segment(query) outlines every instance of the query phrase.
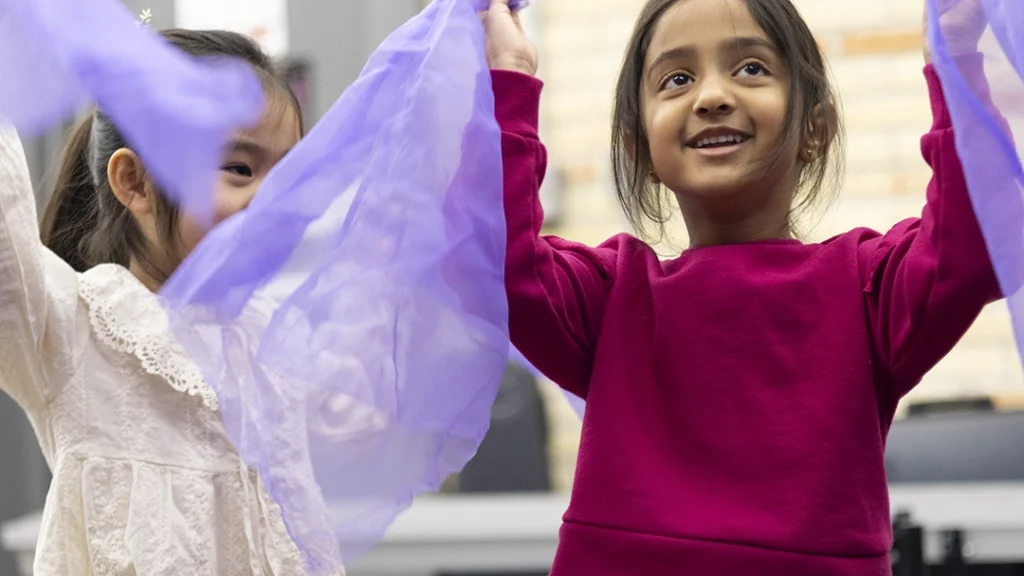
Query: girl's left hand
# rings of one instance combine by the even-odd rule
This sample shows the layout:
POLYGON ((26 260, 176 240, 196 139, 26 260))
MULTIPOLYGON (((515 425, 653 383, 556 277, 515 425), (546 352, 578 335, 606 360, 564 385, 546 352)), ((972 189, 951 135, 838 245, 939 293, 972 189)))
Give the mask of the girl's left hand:
MULTIPOLYGON (((981 38, 988 24, 981 0, 938 0, 937 4, 940 12, 939 18, 940 26, 951 55, 955 57, 976 52, 981 38)), ((924 44, 924 54, 926 62, 931 62, 931 53, 927 35, 925 33, 924 44)), ((928 21, 926 9, 925 16, 925 30, 927 31, 928 21)))
POLYGON ((536 76, 538 56, 536 48, 525 34, 517 11, 512 11, 512 0, 489 0, 487 10, 479 14, 484 27, 485 33, 485 51, 488 64, 492 70, 510 70, 536 76))

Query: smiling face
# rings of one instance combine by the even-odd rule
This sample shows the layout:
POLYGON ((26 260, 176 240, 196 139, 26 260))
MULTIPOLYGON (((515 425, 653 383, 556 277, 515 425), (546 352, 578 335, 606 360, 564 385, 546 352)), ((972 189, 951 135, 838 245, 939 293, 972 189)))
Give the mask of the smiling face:
POLYGON ((681 203, 688 199, 721 198, 764 187, 767 182, 787 181, 789 196, 784 202, 789 205, 799 174, 796 145, 779 155, 779 147, 785 144, 790 72, 777 49, 750 14, 743 0, 683 0, 668 8, 656 26, 645 59, 640 94, 643 122, 649 143, 654 175, 680 198, 681 203))
MULTIPOLYGON (((269 106, 256 127, 237 133, 225 151, 215 191, 212 223, 217 224, 247 207, 271 170, 298 142, 302 135, 302 129, 298 111, 294 107, 289 97, 278 90, 268 94, 269 106)), ((185 256, 194 249, 209 230, 183 213, 178 223, 181 251, 185 256)))
MULTIPOLYGON (((131 215, 142 244, 147 248, 145 253, 132 255, 127 267, 149 288, 157 290, 209 231, 210 227, 202 225, 185 213, 180 213, 157 188, 155 182, 146 176, 146 170, 139 157, 128 148, 122 148, 113 153, 107 168, 112 193, 131 215)), ((234 134, 223 153, 221 167, 214 187, 212 224, 218 224, 246 208, 273 167, 297 144, 303 133, 299 112, 292 98, 284 89, 273 87, 268 89, 267 107, 257 125, 234 134)))

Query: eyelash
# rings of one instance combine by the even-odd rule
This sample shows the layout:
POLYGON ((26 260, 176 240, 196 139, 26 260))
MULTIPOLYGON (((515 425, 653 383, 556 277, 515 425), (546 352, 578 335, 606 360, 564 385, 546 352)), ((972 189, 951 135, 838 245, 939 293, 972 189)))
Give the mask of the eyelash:
POLYGON ((686 85, 678 86, 671 86, 670 83, 674 80, 678 78, 684 78, 692 82, 693 79, 690 75, 682 73, 674 73, 669 76, 662 82, 661 89, 665 90, 666 89, 682 87, 686 85))
MULTIPOLYGON (((693 78, 689 74, 681 73, 673 73, 664 80, 661 85, 661 89, 668 89, 674 87, 669 85, 672 81, 678 78, 684 78, 692 82, 693 78)), ((752 67, 756 67, 761 74, 759 75, 768 75, 768 71, 765 66, 758 62, 749 62, 740 67, 740 71, 746 70, 752 67)), ((750 76, 758 76, 759 74, 755 73, 750 76)), ((674 86, 677 87, 684 87, 682 86, 674 86)))
POLYGON ((765 75, 767 75, 768 71, 765 66, 758 62, 748 62, 743 65, 739 70, 745 70, 751 67, 756 67, 761 72, 765 75))
POLYGON ((232 164, 226 165, 221 169, 227 172, 230 172, 237 176, 244 177, 248 178, 253 176, 252 170, 248 165, 236 163, 232 164), (239 169, 243 170, 248 173, 242 174, 237 173, 239 172, 233 172, 234 169, 239 169))

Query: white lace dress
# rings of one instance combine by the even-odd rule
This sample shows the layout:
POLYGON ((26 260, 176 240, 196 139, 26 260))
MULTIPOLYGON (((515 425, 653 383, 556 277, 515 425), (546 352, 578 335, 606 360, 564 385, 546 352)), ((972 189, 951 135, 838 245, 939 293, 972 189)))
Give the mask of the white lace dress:
POLYGON ((215 396, 172 337, 156 297, 122 267, 105 264, 80 275, 40 244, 34 198, 21 145, 14 132, 0 125, 0 387, 27 412, 53 474, 37 546, 34 572, 37 576, 140 575, 291 575, 304 573, 301 557, 285 530, 279 512, 251 470, 244 466, 223 430, 215 396))

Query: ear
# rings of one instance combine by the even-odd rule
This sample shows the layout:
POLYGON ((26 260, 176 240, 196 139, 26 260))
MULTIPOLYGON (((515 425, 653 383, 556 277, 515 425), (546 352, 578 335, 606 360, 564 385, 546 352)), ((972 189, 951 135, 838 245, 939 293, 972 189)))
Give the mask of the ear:
POLYGON ((819 158, 836 133, 836 112, 834 106, 830 103, 819 103, 812 108, 800 144, 799 157, 802 162, 809 163, 819 158))
POLYGON ((112 155, 107 167, 107 175, 113 194, 134 216, 139 217, 151 214, 153 210, 154 191, 145 175, 145 169, 139 157, 132 150, 125 148, 121 148, 112 155))

